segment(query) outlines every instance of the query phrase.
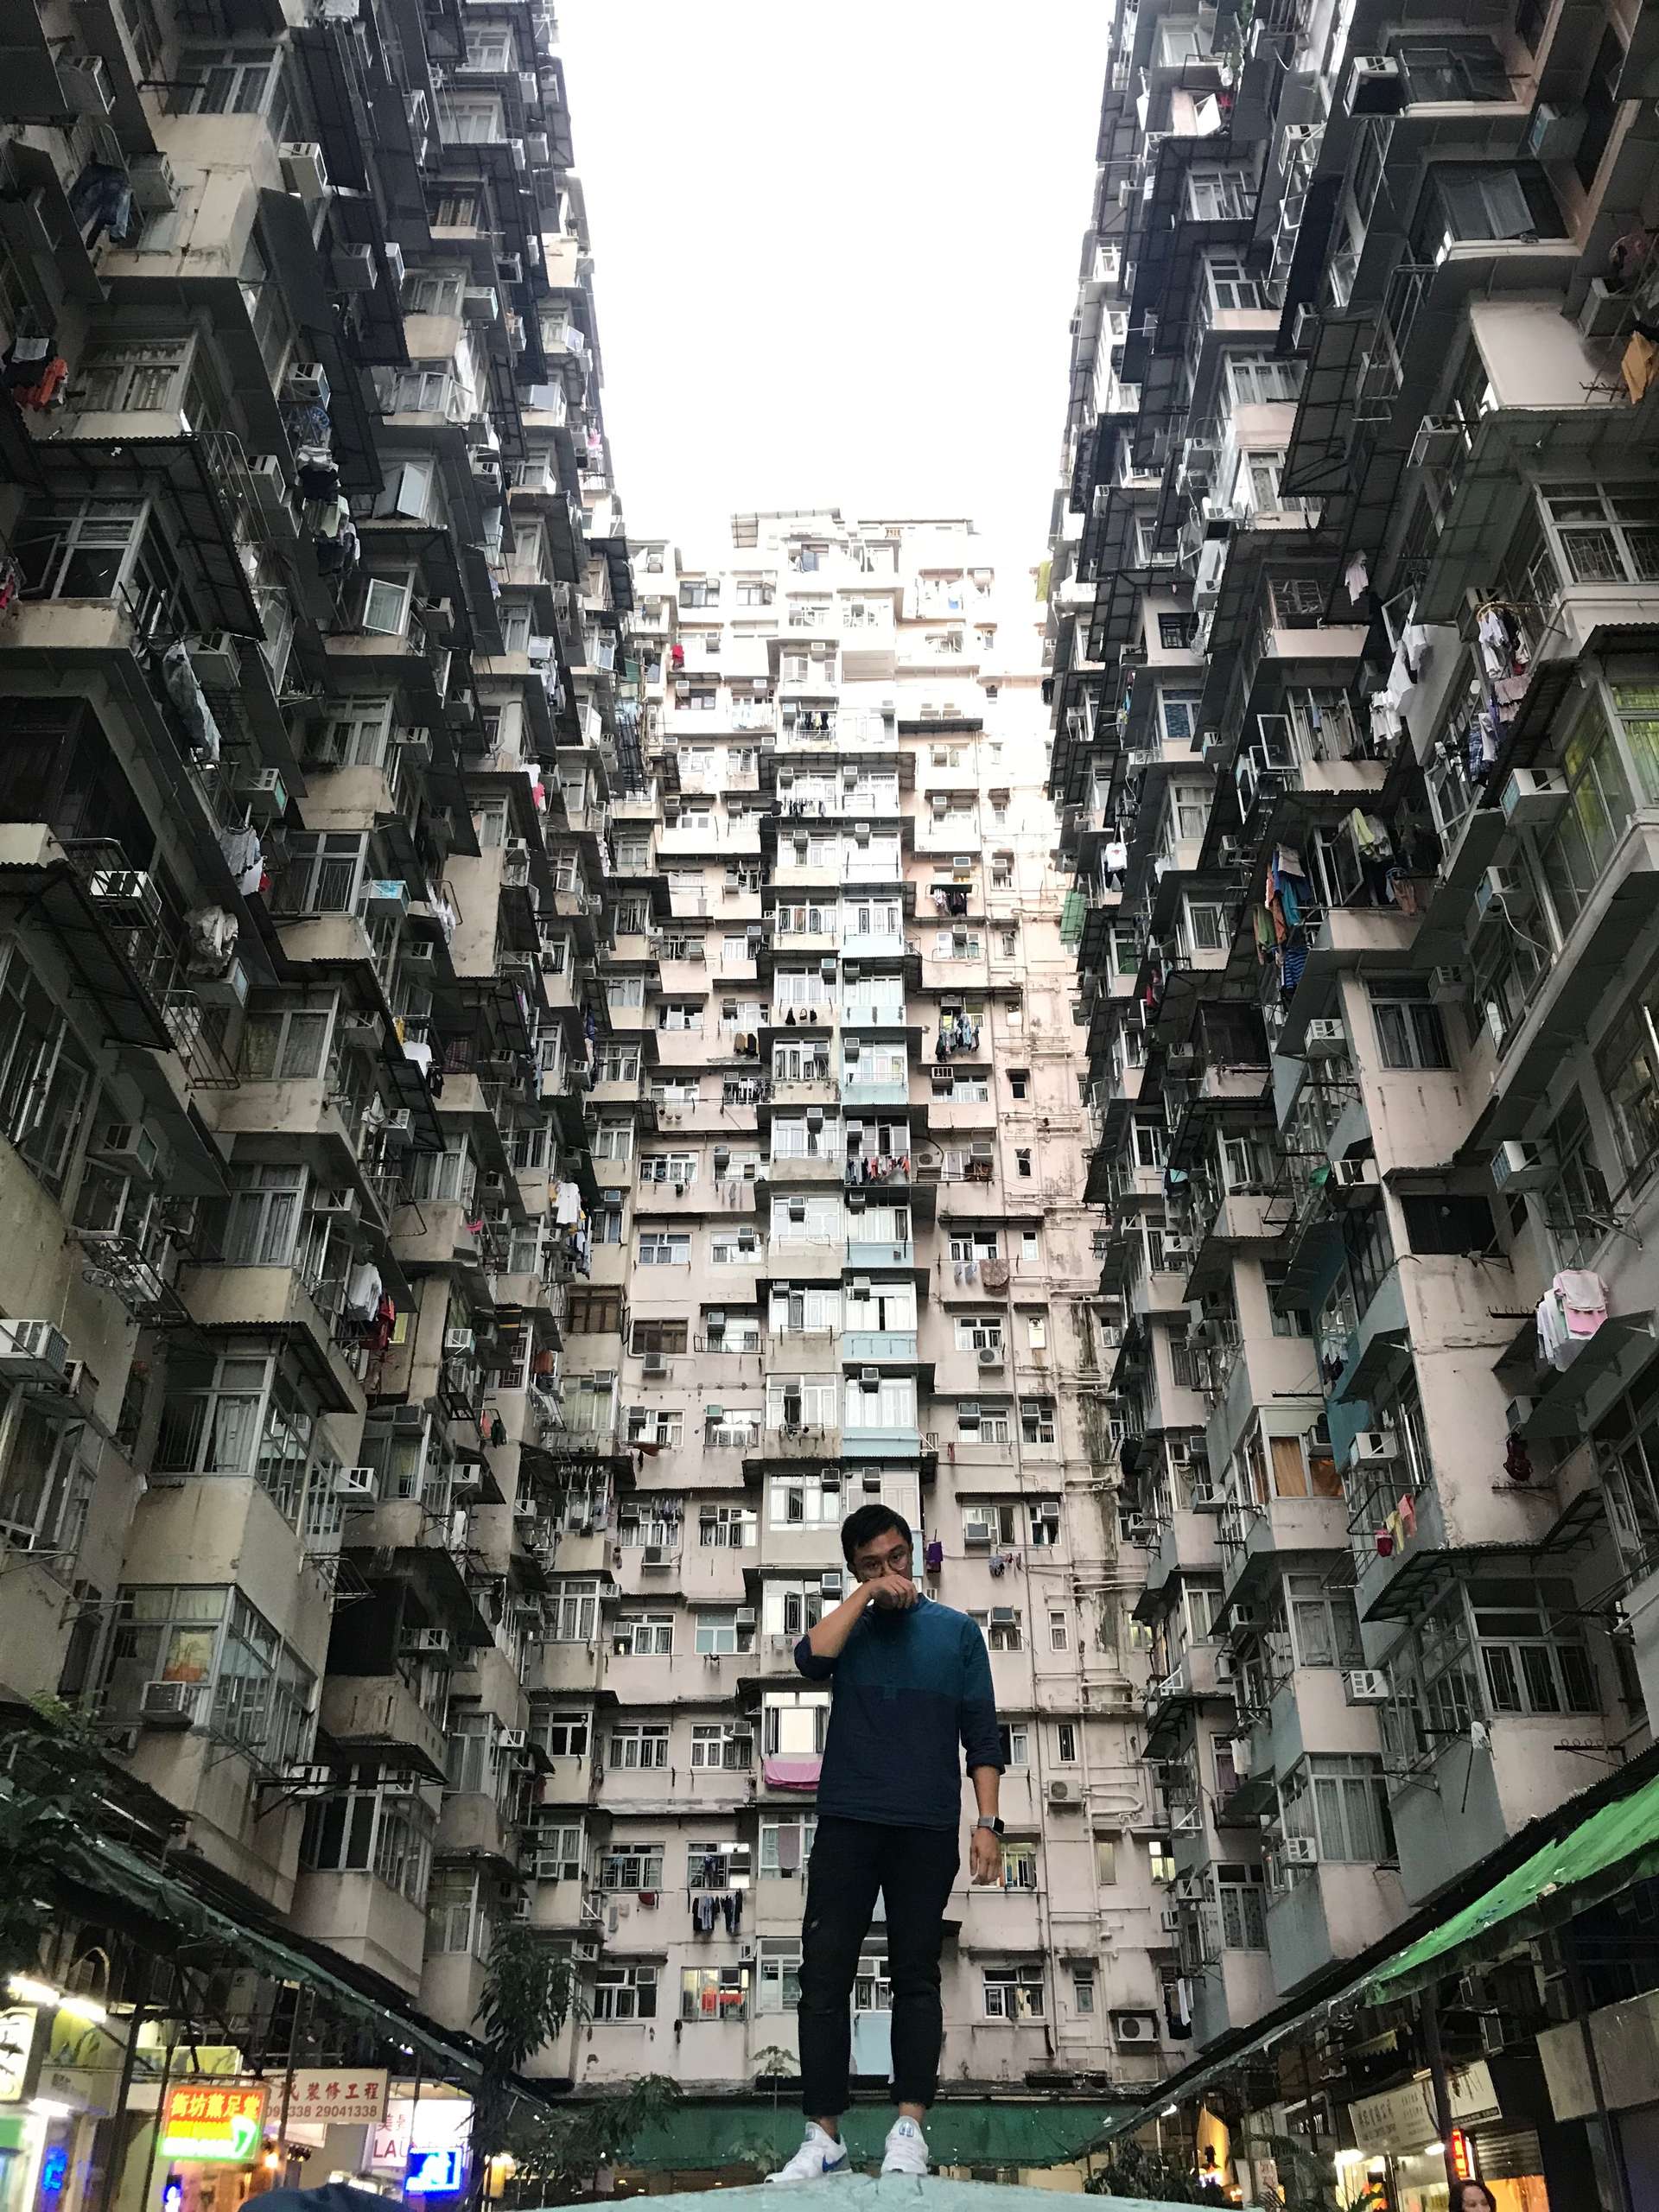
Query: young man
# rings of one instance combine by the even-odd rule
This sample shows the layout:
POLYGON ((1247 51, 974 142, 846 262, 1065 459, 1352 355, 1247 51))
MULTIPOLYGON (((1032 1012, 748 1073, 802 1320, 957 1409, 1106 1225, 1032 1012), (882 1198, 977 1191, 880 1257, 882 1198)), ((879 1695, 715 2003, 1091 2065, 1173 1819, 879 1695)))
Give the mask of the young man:
POLYGON ((988 1659, 981 1631, 967 1616, 929 1599, 912 1578, 912 1529, 896 1511, 874 1503, 850 1515, 840 1534, 856 1587, 797 1644, 796 1666, 810 1681, 833 1681, 834 1694, 818 1790, 816 1837, 808 1866, 798 2013, 803 2105, 809 2123, 802 2146, 771 2181, 803 2183, 849 2170, 837 2123, 848 2103, 851 1989, 879 1891, 886 1902, 894 2097, 900 2116, 887 2137, 882 2174, 925 2175, 930 2162, 921 2125, 935 2093, 943 2031, 939 1966, 944 1912, 959 1864, 962 1746, 978 1808, 969 1848, 974 1882, 1001 1880, 1002 1824, 996 1815, 1002 1758, 988 1659))

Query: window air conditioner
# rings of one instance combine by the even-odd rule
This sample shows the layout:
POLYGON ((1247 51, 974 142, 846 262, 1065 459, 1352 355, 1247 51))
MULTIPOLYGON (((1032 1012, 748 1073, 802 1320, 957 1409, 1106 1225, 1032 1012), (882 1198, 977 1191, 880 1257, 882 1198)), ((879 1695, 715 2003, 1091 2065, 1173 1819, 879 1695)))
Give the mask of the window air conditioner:
POLYGON ((0 1377, 16 1382, 62 1382, 68 1358, 67 1339, 55 1325, 45 1319, 0 1320, 0 1377))
POLYGON ((1416 432, 1409 458, 1409 466, 1414 471, 1427 467, 1443 467, 1452 461, 1463 442, 1465 432, 1459 418, 1424 416, 1416 432))
POLYGON ((1501 793, 1501 806, 1507 824, 1514 828, 1546 828, 1553 824, 1567 804, 1568 791, 1563 777, 1533 768, 1522 768, 1510 774, 1501 793))
POLYGON ((1352 63, 1344 92, 1344 105, 1346 115, 1398 115, 1404 105, 1404 79, 1400 60, 1390 55, 1357 55, 1352 63))
POLYGON ((141 1695, 141 1718, 150 1726, 187 1729, 192 1726, 207 1684, 201 1681, 154 1680, 144 1683, 141 1695))
POLYGON ((283 384, 283 397, 285 404, 297 405, 320 404, 327 408, 330 397, 329 381, 323 365, 316 362, 297 362, 290 367, 283 384))
POLYGON ((1304 1034, 1304 1056, 1311 1061, 1345 1056, 1348 1047, 1348 1039, 1344 1024, 1341 1019, 1321 1018, 1307 1021, 1304 1034))
POLYGON ((1313 1866, 1319 1864, 1319 1852, 1316 1840, 1310 1836, 1286 1836, 1281 1839, 1281 1854, 1286 1864, 1294 1866, 1313 1866))
POLYGON ((1333 1164, 1333 1179, 1336 1188, 1356 1189, 1376 1186, 1379 1181, 1378 1164, 1374 1158, 1341 1159, 1333 1164))
POLYGON ((1350 1446, 1346 1465, 1349 1471, 1357 1471, 1366 1467, 1392 1463, 1399 1457, 1396 1434, 1391 1428, 1357 1432, 1350 1446))
POLYGON ((90 1148, 92 1158, 100 1163, 143 1180, 151 1180, 161 1173, 162 1156, 159 1141, 141 1124, 112 1122, 101 1128, 90 1148))
POLYGON ((1371 1703, 1386 1702, 1389 1694, 1387 1674, 1382 1669, 1362 1669, 1345 1671, 1344 1678, 1347 1700, 1351 1703, 1371 1703))
POLYGON ((358 1501, 374 1502, 378 1471, 372 1466, 359 1465, 337 1471, 333 1481, 333 1495, 343 1502, 358 1501))
POLYGON ((1428 980, 1428 994, 1432 1002, 1442 1006, 1460 1003, 1466 995, 1466 985, 1461 970, 1453 966, 1441 965, 1431 969, 1428 980))
POLYGON ((285 185, 289 194, 296 194, 309 204, 328 196, 329 183, 321 146, 317 142, 284 142, 279 149, 285 185))
POLYGON ((108 67, 100 55, 65 54, 57 56, 58 81, 67 108, 73 113, 106 119, 113 105, 113 93, 108 67))
POLYGON ((667 1359, 659 1352, 648 1352, 643 1357, 643 1374, 649 1379, 663 1379, 668 1376, 669 1369, 667 1359))
POLYGON ((1501 1143, 1492 1156, 1491 1174, 1494 1188, 1507 1194, 1544 1190, 1554 1180, 1559 1168, 1554 1149, 1547 1144, 1518 1140, 1501 1143))

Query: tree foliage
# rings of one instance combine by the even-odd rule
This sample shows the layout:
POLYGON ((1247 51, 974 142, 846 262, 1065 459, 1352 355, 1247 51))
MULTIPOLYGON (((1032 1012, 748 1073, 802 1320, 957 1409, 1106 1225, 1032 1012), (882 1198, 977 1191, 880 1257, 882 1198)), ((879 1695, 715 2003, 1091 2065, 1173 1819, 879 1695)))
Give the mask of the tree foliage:
POLYGON ((0 1887, 0 1992, 13 1975, 38 1970, 42 1943, 54 1920, 54 1884, 61 1869, 61 1843, 66 1829, 84 1833, 92 1827, 103 1773, 103 1751, 98 1736, 79 1713, 52 1699, 36 1704, 37 1719, 10 1738, 6 1775, 0 1781, 0 1865, 6 1872, 0 1887))

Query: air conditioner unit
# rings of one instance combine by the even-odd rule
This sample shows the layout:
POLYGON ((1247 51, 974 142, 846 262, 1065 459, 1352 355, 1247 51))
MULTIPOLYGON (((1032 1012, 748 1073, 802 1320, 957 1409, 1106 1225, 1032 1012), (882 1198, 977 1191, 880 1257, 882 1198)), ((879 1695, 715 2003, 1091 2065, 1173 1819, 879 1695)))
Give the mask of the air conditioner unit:
POLYGON ((1459 418, 1424 416, 1414 435, 1408 464, 1414 471, 1427 467, 1444 467, 1454 459, 1465 439, 1465 427, 1459 418))
POLYGON ((201 1681, 154 1680, 145 1682, 141 1694, 141 1718, 150 1726, 187 1729, 193 1726, 207 1684, 201 1681))
POLYGON ((498 293, 493 287, 472 287, 463 290, 461 302, 463 319, 470 321, 493 322, 499 316, 499 304, 498 293))
POLYGON ((988 1547, 992 1541, 992 1531, 988 1526, 981 1522, 964 1524, 963 1534, 964 1545, 968 1547, 988 1547))
POLYGON ((129 175, 136 204, 143 213, 153 214, 172 213, 178 206, 179 190, 176 176, 166 154, 158 152, 134 156, 129 161, 129 175))
POLYGON ((330 398, 330 385, 324 365, 315 362, 297 362, 290 367, 283 383, 283 397, 285 404, 292 405, 320 404, 327 408, 330 398))
POLYGON ((1570 161, 1578 154, 1587 124, 1587 110, 1582 106, 1564 110, 1547 102, 1540 102, 1529 124, 1526 149, 1529 157, 1545 162, 1570 161))
POLYGON ((671 1569, 676 1563, 676 1554, 672 1547, 662 1544, 648 1544, 641 1548, 641 1564, 644 1568, 658 1569, 671 1569))
POLYGON ((1310 302, 1299 305, 1292 327, 1293 351, 1300 353, 1310 349, 1317 340, 1320 321, 1319 309, 1310 302))
POLYGON ((1523 768, 1512 772, 1503 788, 1500 803, 1506 823, 1513 828, 1545 828, 1553 824, 1565 809, 1569 795, 1564 778, 1539 769, 1523 768))
POLYGON ((289 193, 298 194, 309 204, 327 197, 330 188, 321 145, 315 142, 284 142, 279 149, 285 185, 289 193))
POLYGON ((977 1365, 981 1370, 1001 1370, 1004 1365, 1004 1353, 1000 1346, 984 1345, 977 1349, 977 1365))
POLYGON ((531 1901, 528 1896, 521 1894, 513 1897, 507 1901, 505 1910, 505 1920, 512 1923, 527 1923, 531 1916, 531 1901))
POLYGON ((1348 1038, 1344 1024, 1341 1019, 1321 1018, 1309 1020, 1305 1027, 1303 1048, 1305 1057, 1312 1061, 1344 1056, 1348 1050, 1348 1038))
POLYGON ((1285 1864, 1294 1866, 1313 1866, 1319 1864, 1319 1849, 1315 1839, 1310 1836, 1284 1836, 1281 1843, 1281 1854, 1285 1864))
POLYGON ((333 1494, 335 1498, 344 1501, 359 1500, 372 1503, 376 1497, 377 1470, 371 1466, 359 1465, 337 1471, 333 1480, 333 1494))
POLYGON ((279 817, 286 811, 288 795, 282 772, 276 768, 264 768, 245 772, 236 780, 237 797, 247 805, 251 817, 268 823, 279 817))
POLYGON ((446 1355, 470 1355, 476 1347, 476 1332, 469 1326, 446 1327, 444 1333, 443 1348, 446 1355))
POLYGON ((163 908, 160 892, 149 874, 130 868, 94 871, 88 881, 88 892, 101 918, 112 928, 134 930, 156 927, 162 922, 163 908))
POLYGON ((412 1140, 412 1112, 409 1108, 401 1108, 390 1112, 382 1126, 384 1140, 389 1148, 400 1149, 407 1146, 412 1140))
POLYGON ((597 1938, 584 1938, 577 1937, 573 1945, 574 1956, 580 1961, 586 1963, 596 1962, 601 1955, 601 1943, 597 1938))
POLYGON ((0 1377, 16 1382, 40 1382, 62 1383, 68 1358, 68 1342, 61 1332, 48 1319, 0 1320, 0 1377))
POLYGON ((1354 1189, 1377 1186, 1380 1179, 1378 1165, 1375 1158, 1341 1159, 1333 1163, 1333 1179, 1336 1188, 1354 1189))
POLYGON ((1466 995, 1466 987, 1461 970, 1452 966, 1442 965, 1431 969, 1428 980, 1428 994, 1432 1002, 1442 1006, 1460 1003, 1466 995))
POLYGON ((1477 920, 1484 919, 1494 908, 1501 908, 1511 892, 1510 880, 1503 869, 1493 868, 1486 869, 1475 886, 1474 906, 1477 920))
POLYGON ((880 1387, 880 1370, 873 1367, 863 1367, 860 1369, 858 1379, 861 1389, 867 1392, 875 1392, 880 1387))
POLYGON ((67 109, 73 113, 105 119, 110 115, 113 103, 113 92, 108 67, 100 55, 59 54, 56 65, 60 89, 67 109))
POLYGON ((1544 1143, 1516 1140, 1502 1143, 1493 1154, 1491 1175, 1495 1189, 1508 1193, 1542 1191, 1551 1185, 1559 1173, 1557 1157, 1553 1147, 1544 1143))
POLYGON ((1358 1432, 1352 1440, 1348 1452, 1346 1465, 1348 1471, 1357 1471, 1366 1467, 1390 1464, 1399 1457, 1396 1433, 1390 1428, 1358 1432))
POLYGON ((1223 1510, 1224 1500, 1223 1493, 1210 1483, 1193 1483, 1190 1494, 1191 1510, 1196 1512, 1218 1512, 1223 1510))
POLYGON ((843 1578, 840 1571, 832 1571, 824 1572, 820 1577, 819 1593, 821 1597, 832 1597, 839 1599, 843 1593, 843 1578))
POLYGON ((1592 279, 1578 316, 1579 334, 1587 340, 1617 336, 1628 329, 1633 308, 1628 295, 1610 289, 1605 279, 1599 276, 1592 279))
POLYGON ((1358 55, 1352 63, 1344 92, 1344 106, 1346 115, 1396 115, 1404 105, 1404 79, 1400 61, 1389 55, 1358 55))
POLYGON ((1158 2030, 1157 2015, 1150 2011, 1116 2011, 1110 2015, 1115 2041, 1121 2046, 1147 2047, 1156 2043, 1158 2030))
POLYGON ((353 1186, 315 1186, 309 1192, 306 1209, 309 1213, 355 1217, 359 1209, 358 1193, 353 1186))
POLYGON ((89 1148, 92 1158, 102 1164, 147 1182, 158 1178, 162 1173, 163 1157, 160 1143, 142 1124, 112 1122, 102 1126, 89 1148))
POLYGON ((1361 1669, 1345 1671, 1344 1680, 1348 1701, 1354 1703, 1376 1703, 1387 1701, 1389 1693, 1387 1674, 1382 1669, 1361 1669))
POLYGON ((527 1731, 517 1728, 503 1728, 499 1732, 497 1738, 498 1746, 502 1750, 517 1752, 523 1752, 529 1748, 529 1739, 527 1731))
POLYGON ((734 1623, 737 1627, 754 1627, 757 1620, 757 1615, 754 1608, 738 1608, 734 1616, 734 1623))
POLYGON ((646 1378, 656 1379, 665 1378, 669 1372, 668 1361, 660 1352, 650 1352, 644 1355, 643 1371, 646 1378))
POLYGON ((1166 1270, 1178 1263, 1184 1266, 1190 1262, 1192 1255, 1192 1244, 1186 1237, 1165 1232, 1162 1236, 1161 1242, 1164 1265, 1166 1270))
POLYGON ((1010 1606, 991 1607, 989 1613, 989 1619, 992 1624, 1011 1626, 1015 1624, 1017 1618, 1017 1609, 1010 1606))
POLYGON ((1073 1784, 1064 1779, 1052 1779, 1047 1784, 1047 1796, 1050 1802, 1062 1805, 1076 1802, 1073 1784))

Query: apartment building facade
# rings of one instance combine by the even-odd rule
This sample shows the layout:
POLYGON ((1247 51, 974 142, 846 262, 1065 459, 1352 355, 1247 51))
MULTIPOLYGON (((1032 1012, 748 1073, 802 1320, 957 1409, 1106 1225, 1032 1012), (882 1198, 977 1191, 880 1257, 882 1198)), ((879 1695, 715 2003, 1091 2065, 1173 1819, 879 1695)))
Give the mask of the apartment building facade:
POLYGON ((1655 1692, 1650 1408, 1654 1392, 1653 776, 1645 715, 1659 607, 1648 547, 1654 22, 1648 10, 1199 10, 1147 4, 1120 15, 1103 102, 1053 535, 1046 649, 1053 793, 1080 900, 1091 1111, 1088 1192, 1107 1224, 1103 1289, 1123 1301, 1112 1383, 1153 1653, 1144 1751, 1171 1814, 1173 1950, 1198 2048, 1216 2047, 1368 1949, 1528 1824, 1649 1745, 1655 1692))
MULTIPOLYGON (((1007 1739, 1007 1879, 998 1892, 955 1891, 947 1920, 944 2077, 950 2095, 1149 2084, 1169 2064, 1165 1994, 1151 1969, 1164 1841, 1130 1755, 1142 1660, 1119 1569, 1092 1230, 1084 1203, 1068 912, 1055 870, 1030 578, 999 588, 967 523, 860 521, 824 511, 737 516, 725 556, 697 567, 666 540, 633 539, 633 634, 645 688, 645 788, 615 804, 605 1032, 588 1103, 600 1206, 592 1274, 566 1308, 565 1415, 614 1438, 618 1478, 575 1486, 564 1510, 531 1720, 546 1751, 531 1925, 574 1933, 593 1991, 569 2070, 604 2080, 655 2067, 698 2087, 791 2072, 804 1882, 829 1696, 795 1673, 793 1644, 846 1587, 837 1528, 859 1503, 881 1498, 912 1522, 929 1595, 972 1614, 986 1635, 1007 1739)), ((889 2024, 884 1928, 876 1923, 854 1991, 855 2073, 885 2080, 889 2024)))
MULTIPOLYGON (((587 1274, 595 1184, 583 1112, 604 1007, 598 976, 612 791, 639 785, 639 683, 627 640, 631 575, 606 443, 588 242, 552 13, 517 0, 454 7, 168 5, 21 8, 8 19, 0 157, 0 682, 7 1089, 0 1297, 0 1674, 12 1723, 39 1697, 69 1700, 98 1728, 130 1887, 187 1877, 251 1928, 286 1931, 318 2023, 351 1993, 355 2030, 291 2027, 287 2056, 386 2053, 360 2023, 408 2020, 389 2063, 442 2069, 416 2016, 467 2043, 493 1930, 527 1910, 519 1839, 536 1790, 529 1697, 569 1460, 595 1447, 570 1435, 559 1382, 567 1284, 587 1274)), ((227 2043, 257 2074, 270 2060, 251 2023, 285 2016, 261 1939, 198 1945, 199 1979, 144 1950, 131 1897, 99 1923, 95 1879, 51 1934, 53 1957, 129 2024, 227 2043)), ((2 2098, 7 2191, 66 2171, 78 2190, 115 2078, 41 2103, 33 2092, 59 2022, 37 1995, 2 2098)), ((363 2128, 335 2156, 366 2171, 363 2128)))

